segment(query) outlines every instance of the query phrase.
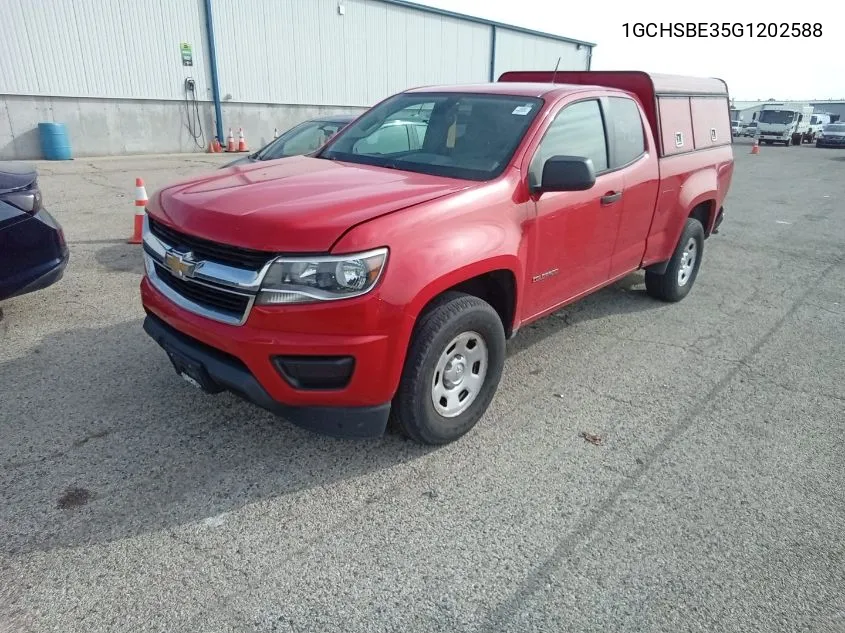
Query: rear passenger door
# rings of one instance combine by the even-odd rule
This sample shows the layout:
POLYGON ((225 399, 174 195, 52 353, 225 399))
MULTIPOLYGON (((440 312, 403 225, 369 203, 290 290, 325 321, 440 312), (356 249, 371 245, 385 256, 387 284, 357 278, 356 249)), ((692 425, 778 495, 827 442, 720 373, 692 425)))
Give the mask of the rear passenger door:
POLYGON ((621 96, 612 96, 605 99, 610 138, 610 168, 618 171, 622 174, 624 193, 618 209, 618 228, 614 246, 610 277, 617 277, 638 268, 642 260, 658 194, 659 180, 656 151, 648 145, 644 119, 639 106, 633 99, 621 96))
POLYGON ((535 199, 536 211, 536 229, 527 300, 533 317, 607 282, 616 237, 623 180, 621 173, 612 173, 609 167, 609 147, 604 115, 600 99, 588 98, 566 104, 556 114, 546 130, 529 164, 528 177, 531 184, 539 184, 546 159, 556 155, 583 156, 591 159, 596 173, 596 184, 588 191, 544 192, 535 199))

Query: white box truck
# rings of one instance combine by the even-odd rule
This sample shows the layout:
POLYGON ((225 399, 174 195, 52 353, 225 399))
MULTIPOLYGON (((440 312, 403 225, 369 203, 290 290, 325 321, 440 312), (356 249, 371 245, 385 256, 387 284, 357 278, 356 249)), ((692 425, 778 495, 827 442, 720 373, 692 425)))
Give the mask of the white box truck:
POLYGON ((810 122, 815 108, 808 103, 785 102, 787 103, 767 103, 762 106, 758 120, 758 128, 757 137, 760 142, 770 145, 774 143, 782 143, 786 145, 800 145, 810 131, 810 122))

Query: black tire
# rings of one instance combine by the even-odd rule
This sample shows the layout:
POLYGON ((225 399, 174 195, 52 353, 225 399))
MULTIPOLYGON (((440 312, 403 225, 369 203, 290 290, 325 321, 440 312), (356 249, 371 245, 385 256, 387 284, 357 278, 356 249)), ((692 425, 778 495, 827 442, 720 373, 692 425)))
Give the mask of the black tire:
MULTIPOLYGON (((421 316, 412 336, 399 387, 392 403, 391 414, 393 421, 408 437, 420 443, 434 445, 445 444, 456 440, 473 428, 489 407, 500 381, 505 359, 506 339, 502 322, 497 312, 486 302, 474 296, 450 291, 438 298, 421 316), (467 332, 476 332, 482 339, 487 351, 486 373, 474 398, 466 409, 453 417, 442 416, 435 407, 433 392, 436 372, 440 382, 444 377, 437 370, 438 362, 453 339, 467 332)), ((467 371, 475 371, 472 365, 467 371)), ((459 395, 463 391, 452 390, 459 395)))
POLYGON ((660 274, 646 270, 645 279, 646 291, 651 297, 668 302, 676 302, 682 300, 690 291, 696 279, 703 255, 704 237, 704 230, 702 225, 697 219, 689 218, 687 220, 673 255, 664 273, 660 274), (695 258, 692 264, 692 269, 687 274, 683 283, 681 279, 680 272, 685 260, 684 255, 688 245, 691 240, 695 242, 695 258))

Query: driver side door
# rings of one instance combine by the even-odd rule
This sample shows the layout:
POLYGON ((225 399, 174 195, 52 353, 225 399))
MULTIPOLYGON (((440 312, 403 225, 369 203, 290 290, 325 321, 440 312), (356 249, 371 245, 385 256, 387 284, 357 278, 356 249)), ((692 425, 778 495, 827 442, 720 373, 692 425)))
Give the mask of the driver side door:
POLYGON ((623 174, 610 170, 607 127, 605 123, 605 110, 599 98, 587 98, 564 105, 558 112, 544 134, 530 162, 528 177, 532 188, 541 184, 544 163, 553 156, 575 156, 591 158, 596 176, 595 186, 585 191, 555 191, 536 193, 532 196, 536 208, 534 240, 528 284, 531 316, 537 316, 606 283, 609 279, 622 199, 623 174))

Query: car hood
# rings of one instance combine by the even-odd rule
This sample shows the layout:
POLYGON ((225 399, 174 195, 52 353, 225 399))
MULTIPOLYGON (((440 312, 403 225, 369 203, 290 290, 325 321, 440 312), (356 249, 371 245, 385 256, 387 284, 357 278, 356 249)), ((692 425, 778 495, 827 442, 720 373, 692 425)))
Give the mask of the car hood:
POLYGON ((234 166, 172 184, 155 195, 148 212, 183 232, 210 240, 251 249, 290 252, 325 252, 350 228, 369 219, 467 189, 472 183, 464 181, 398 170, 299 156, 279 160, 234 166))

